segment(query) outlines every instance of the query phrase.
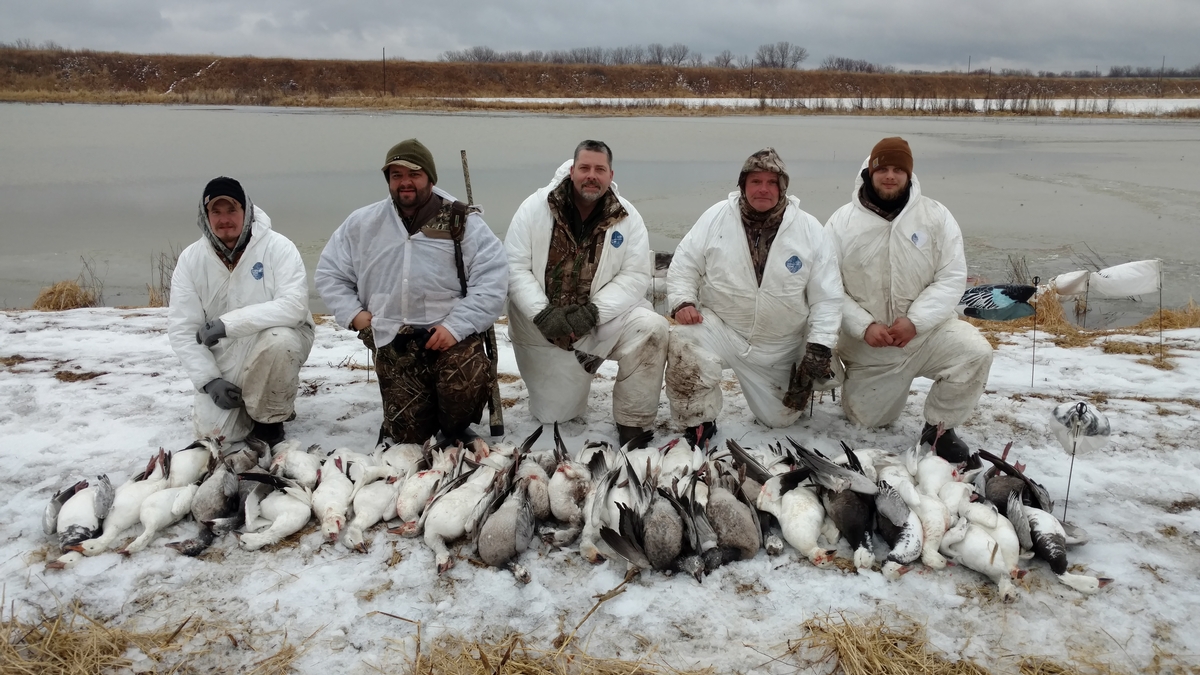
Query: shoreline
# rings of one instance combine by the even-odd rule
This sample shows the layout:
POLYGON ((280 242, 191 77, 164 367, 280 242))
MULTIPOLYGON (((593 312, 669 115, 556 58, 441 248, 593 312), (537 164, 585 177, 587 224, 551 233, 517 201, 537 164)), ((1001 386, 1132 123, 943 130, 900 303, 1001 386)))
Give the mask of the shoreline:
POLYGON ((220 107, 269 108, 408 113, 524 113, 575 116, 619 117, 717 117, 796 116, 931 118, 1026 119, 1200 120, 1200 99, 1190 97, 1172 98, 1125 97, 1027 100, 882 97, 855 99, 826 97, 762 98, 696 96, 692 97, 484 97, 365 96, 260 98, 233 91, 193 92, 186 95, 139 92, 65 92, 0 90, 0 104, 60 105, 220 107))

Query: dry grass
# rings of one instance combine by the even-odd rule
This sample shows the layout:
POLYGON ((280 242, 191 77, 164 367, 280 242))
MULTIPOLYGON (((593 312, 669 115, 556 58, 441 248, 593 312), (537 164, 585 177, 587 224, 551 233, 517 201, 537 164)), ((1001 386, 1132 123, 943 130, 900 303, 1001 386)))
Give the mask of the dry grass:
MULTIPOLYGON (((18 102, 145 103, 345 107, 419 110, 512 109, 594 113, 600 107, 544 106, 516 103, 455 102, 462 97, 600 97, 628 99, 628 104, 614 110, 604 107, 605 114, 730 114, 731 110, 717 106, 697 110, 658 106, 646 99, 654 97, 684 97, 702 100, 733 97, 758 99, 761 105, 741 112, 758 115, 785 110, 792 114, 981 114, 973 100, 987 99, 989 115, 1054 115, 1050 99, 1072 99, 1077 103, 1062 116, 1113 116, 1114 100, 1127 97, 1191 98, 1200 96, 1200 79, 1173 78, 1164 92, 1153 78, 1052 78, 950 74, 868 74, 818 70, 742 69, 637 65, 615 66, 536 63, 471 63, 350 61, 186 55, 151 55, 62 50, 0 49, 0 100, 18 102), (820 99, 837 98, 835 104, 820 99)), ((1200 114, 1200 110, 1170 113, 1177 118, 1200 114)))
POLYGON ((1165 309, 1156 312, 1146 319, 1131 328, 1135 330, 1150 331, 1157 331, 1160 326, 1164 329, 1173 329, 1196 328, 1200 327, 1200 306, 1193 300, 1189 300, 1187 305, 1178 309, 1165 309))
POLYGON ((41 357, 25 357, 19 354, 15 354, 7 357, 0 357, 0 365, 10 368, 14 366, 33 361, 45 360, 41 357))
POLYGON ((70 371, 61 370, 54 373, 54 377, 58 380, 64 382, 74 382, 87 381, 108 374, 104 372, 70 371))
POLYGON ((31 308, 41 311, 59 311, 97 306, 101 304, 103 292, 103 282, 96 273, 93 260, 81 259, 83 268, 77 280, 61 281, 42 289, 31 308))
POLYGON ((711 674, 712 670, 679 670, 651 662, 647 657, 634 661, 612 658, 602 658, 590 655, 580 648, 561 648, 531 646, 522 635, 512 635, 498 643, 468 640, 460 637, 444 636, 434 641, 427 653, 419 654, 410 661, 407 672, 413 675, 664 675, 711 674))
POLYGON ((511 384, 522 380, 522 378, 518 375, 511 374, 507 373, 498 373, 497 378, 500 383, 511 384))
MULTIPOLYGON (((132 671, 138 651, 151 662, 149 670, 159 673, 202 673, 216 670, 209 665, 199 666, 198 661, 211 661, 211 644, 219 643, 239 644, 227 628, 191 616, 177 625, 151 629, 139 628, 131 621, 117 625, 88 614, 77 601, 55 615, 48 615, 37 609, 35 620, 16 616, 16 610, 0 620, 0 631, 4 632, 4 640, 0 646, 0 675, 52 674, 85 675, 132 671)), ((239 671, 261 675, 282 675, 294 671, 292 665, 304 650, 306 641, 300 645, 286 643, 275 653, 239 671)))
POLYGON ((151 282, 147 284, 148 298, 148 307, 164 307, 169 305, 170 293, 170 283, 181 249, 173 247, 169 251, 156 254, 151 256, 151 282))
POLYGON ((989 675, 989 671, 971 661, 963 660, 953 661, 930 649, 924 627, 906 618, 897 626, 892 626, 879 617, 859 622, 840 614, 811 618, 803 624, 805 636, 790 644, 789 654, 800 658, 806 666, 834 659, 839 672, 850 675, 989 675))

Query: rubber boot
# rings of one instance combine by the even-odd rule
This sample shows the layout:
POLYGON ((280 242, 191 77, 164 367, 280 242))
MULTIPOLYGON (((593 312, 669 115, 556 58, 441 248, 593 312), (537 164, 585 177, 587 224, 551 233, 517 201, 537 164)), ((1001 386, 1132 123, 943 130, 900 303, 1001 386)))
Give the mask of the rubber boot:
MULTIPOLYGON (((623 447, 630 443, 647 432, 640 427, 617 424, 619 446, 623 447)), ((638 441, 628 448, 630 449, 641 449, 647 447, 649 438, 638 441)))
POLYGON ((957 436, 953 428, 945 429, 941 436, 937 438, 937 427, 926 422, 921 435, 921 443, 933 445, 936 454, 951 463, 956 464, 968 461, 972 455, 969 446, 957 436))

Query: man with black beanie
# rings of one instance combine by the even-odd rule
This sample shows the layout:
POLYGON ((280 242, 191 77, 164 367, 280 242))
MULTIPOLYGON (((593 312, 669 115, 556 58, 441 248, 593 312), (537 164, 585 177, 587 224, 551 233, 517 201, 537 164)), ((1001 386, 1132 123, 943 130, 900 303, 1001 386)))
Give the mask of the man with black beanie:
POLYGON ((961 230, 946 206, 921 194, 921 186, 913 172, 913 156, 907 141, 893 136, 877 143, 862 166, 851 201, 833 214, 826 225, 837 244, 846 298, 837 353, 845 367, 842 405, 850 421, 870 427, 884 426, 900 418, 913 380, 917 376, 935 380, 925 400, 921 440, 950 462, 966 461, 971 448, 956 435, 955 428, 968 420, 983 392, 992 360, 992 347, 973 326, 957 318, 955 308, 965 290, 967 269, 961 230))
POLYGON ((249 434, 273 445, 284 439, 283 422, 293 416, 300 370, 313 345, 314 324, 308 307, 307 272, 296 246, 272 228, 269 216, 248 199, 239 181, 222 176, 208 182, 202 195, 196 222, 203 236, 180 254, 172 276, 168 317, 168 332, 171 344, 196 388, 194 423, 195 436, 222 436, 227 443, 241 440, 249 434))

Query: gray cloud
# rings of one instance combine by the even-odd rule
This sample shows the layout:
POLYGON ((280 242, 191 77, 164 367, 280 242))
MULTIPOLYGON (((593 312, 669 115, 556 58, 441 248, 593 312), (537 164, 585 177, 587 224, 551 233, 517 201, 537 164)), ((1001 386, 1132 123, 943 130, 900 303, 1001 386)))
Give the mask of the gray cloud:
POLYGON ((1016 0, 1006 3, 976 3, 957 0, 926 0, 918 4, 879 0, 847 0, 843 2, 752 0, 741 3, 622 0, 588 4, 525 0, 486 4, 473 0, 442 0, 437 2, 270 0, 196 2, 135 0, 56 1, 0 0, 0 42, 24 38, 40 43, 49 39, 68 47, 141 52, 200 53, 318 58, 376 58, 385 46, 390 54, 416 60, 435 59, 444 51, 483 44, 502 51, 681 42, 708 58, 723 50, 750 55, 762 43, 786 40, 809 49, 808 68, 833 55, 910 68, 934 69, 965 68, 969 56, 973 67, 1008 67, 1053 70, 1106 69, 1112 65, 1155 66, 1165 55, 1168 65, 1187 68, 1200 63, 1200 49, 1191 35, 1200 23, 1200 4, 1192 0, 1144 0, 1136 4, 1119 0, 1016 0))

